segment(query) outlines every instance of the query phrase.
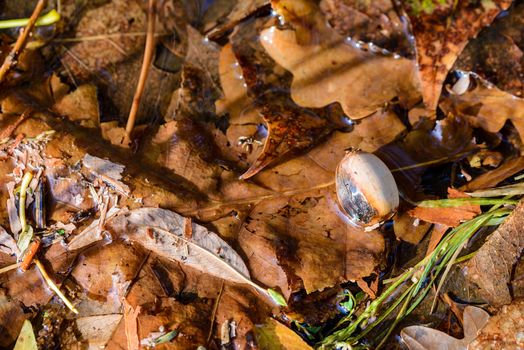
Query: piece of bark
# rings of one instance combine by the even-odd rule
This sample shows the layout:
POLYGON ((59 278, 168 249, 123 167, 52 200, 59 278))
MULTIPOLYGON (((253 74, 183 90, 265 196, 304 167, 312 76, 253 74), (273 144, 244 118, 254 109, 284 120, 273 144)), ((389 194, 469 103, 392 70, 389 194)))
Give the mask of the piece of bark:
POLYGON ((514 266, 519 259, 524 248, 524 233, 522 229, 524 225, 524 201, 521 201, 513 212, 506 220, 487 240, 474 257, 470 260, 466 266, 466 274, 468 279, 479 286, 481 296, 492 305, 497 306, 509 304, 512 300, 512 292, 509 287, 514 266))

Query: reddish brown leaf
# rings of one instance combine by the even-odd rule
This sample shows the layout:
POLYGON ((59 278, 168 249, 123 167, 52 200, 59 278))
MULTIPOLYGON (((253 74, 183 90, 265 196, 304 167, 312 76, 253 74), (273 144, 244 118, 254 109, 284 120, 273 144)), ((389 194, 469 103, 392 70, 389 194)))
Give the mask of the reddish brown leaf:
POLYGON ((301 108, 289 104, 287 105, 268 105, 261 108, 260 110, 268 129, 268 135, 264 142, 264 147, 261 153, 256 160, 244 174, 239 178, 247 179, 253 176, 266 166, 293 151, 297 151, 305 149, 319 142, 332 131, 332 125, 326 120, 321 118, 313 113, 301 108))
POLYGON ((441 240, 444 235, 450 227, 446 225, 439 224, 435 224, 431 232, 430 240, 426 251, 426 256, 430 254, 434 251, 438 244, 441 240))
MULTIPOLYGON (((473 218, 482 212, 479 205, 470 205, 466 204, 458 207, 439 207, 433 208, 417 207, 409 211, 410 215, 431 223, 440 224, 450 227, 456 227, 462 222, 473 218)), ((452 188, 448 188, 448 198, 463 198, 468 196, 462 192, 452 188)))
POLYGON ((437 4, 431 12, 412 13, 412 9, 408 9, 416 43, 417 57, 422 85, 422 93, 424 102, 430 113, 434 113, 437 106, 444 80, 449 70, 470 39, 475 36, 485 26, 490 24, 500 11, 509 7, 512 0, 498 0, 477 2, 448 0, 443 4, 437 4))

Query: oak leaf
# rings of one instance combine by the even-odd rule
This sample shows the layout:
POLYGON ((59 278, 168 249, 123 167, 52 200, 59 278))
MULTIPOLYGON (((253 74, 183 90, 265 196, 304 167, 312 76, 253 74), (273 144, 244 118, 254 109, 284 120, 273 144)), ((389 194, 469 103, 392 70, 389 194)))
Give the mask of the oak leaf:
POLYGON ((299 39, 307 29, 299 27, 294 30, 281 30, 276 27, 271 27, 262 31, 260 35, 261 44, 275 61, 293 74, 293 81, 291 87, 291 96, 298 105, 311 108, 320 108, 334 102, 339 102, 346 115, 353 119, 363 118, 375 112, 397 96, 404 106, 411 106, 419 99, 418 80, 414 62, 398 57, 379 55, 364 51, 347 41, 326 24, 319 11, 315 11, 315 19, 308 19, 308 23, 312 23, 318 27, 309 29, 314 32, 316 40, 308 43, 300 43, 299 39))
POLYGON ((412 10, 408 9, 412 26, 413 34, 415 38, 423 99, 427 109, 433 113, 437 107, 444 80, 449 70, 470 39, 476 36, 483 27, 490 24, 500 11, 508 8, 512 2, 511 0, 492 0, 479 2, 446 0, 445 2, 437 4, 433 10, 429 13, 424 12, 416 13, 412 10))

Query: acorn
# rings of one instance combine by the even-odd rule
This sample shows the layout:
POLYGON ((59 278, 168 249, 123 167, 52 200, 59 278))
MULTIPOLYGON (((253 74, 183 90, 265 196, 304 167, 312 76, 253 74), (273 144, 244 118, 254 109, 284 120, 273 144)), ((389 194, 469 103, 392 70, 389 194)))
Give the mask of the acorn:
POLYGON ((397 186, 392 174, 388 168, 378 157, 373 154, 357 150, 353 150, 348 152, 338 165, 336 172, 336 187, 338 202, 353 224, 363 227, 372 228, 389 219, 394 215, 399 205, 399 194, 397 186))

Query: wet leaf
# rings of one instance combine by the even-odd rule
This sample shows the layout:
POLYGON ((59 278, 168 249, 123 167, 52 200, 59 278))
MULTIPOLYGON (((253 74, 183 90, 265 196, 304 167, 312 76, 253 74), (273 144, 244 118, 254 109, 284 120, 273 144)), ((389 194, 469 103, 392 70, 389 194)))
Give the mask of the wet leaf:
POLYGON ((417 58, 422 86, 422 93, 424 102, 430 113, 434 113, 438 103, 444 80, 449 70, 470 39, 476 36, 483 27, 490 24, 500 11, 509 7, 512 0, 493 0, 477 2, 447 0, 442 3, 436 4, 434 9, 430 12, 415 13, 408 8, 417 50, 417 58))
POLYGON ((248 179, 256 174, 265 167, 291 152, 306 149, 324 139, 333 129, 327 120, 321 118, 314 113, 291 105, 283 104, 281 105, 270 105, 262 107, 260 111, 267 127, 267 136, 264 142, 264 146, 260 154, 247 171, 241 175, 240 179, 248 179))
POLYGON ((412 326, 403 328, 401 332, 402 339, 410 350, 436 350, 440 349, 455 350, 467 350, 469 345, 476 337, 479 330, 482 329, 489 319, 489 314, 480 308, 471 306, 467 306, 464 311, 464 339, 453 338, 444 332, 422 326, 412 326))
POLYGON ((322 0, 320 3, 320 8, 331 25, 341 36, 350 38, 355 41, 363 41, 362 45, 366 45, 371 50, 376 50, 378 53, 382 48, 406 57, 414 57, 414 48, 408 37, 407 24, 397 12, 392 1, 384 0, 365 2, 358 0, 322 0))
POLYGON ((256 337, 261 349, 268 350, 311 350, 312 348, 301 339, 299 335, 298 335, 290 329, 274 319, 268 319, 265 324, 256 327, 255 330, 256 337))
POLYGON ((466 117, 473 126, 480 127, 489 132, 494 133, 500 131, 506 122, 510 119, 522 139, 524 139, 524 99, 519 98, 497 88, 488 82, 470 73, 470 79, 474 80, 476 85, 472 90, 459 95, 455 94, 451 94, 445 97, 441 106, 446 112, 458 114, 466 117))
POLYGON ((493 233, 489 237, 471 260, 467 264, 465 272, 467 279, 473 282, 479 286, 481 296, 491 304, 496 306, 508 304, 512 301, 512 295, 509 286, 511 279, 513 268, 519 259, 524 248, 524 239, 523 232, 520 228, 524 226, 524 202, 521 201, 514 211, 498 229, 493 233))
MULTIPOLYGON (((263 30, 260 35, 261 44, 275 61, 293 74, 293 82, 291 88, 291 96, 299 106, 314 108, 320 108, 334 102, 339 102, 346 115, 353 119, 359 119, 374 113, 397 96, 403 105, 410 106, 419 99, 418 82, 414 63, 404 58, 396 58, 365 52, 351 44, 326 25, 319 11, 314 11, 314 19, 305 19, 309 24, 312 20, 317 27, 312 29, 319 39, 309 44, 299 44, 297 34, 311 29, 300 27, 295 30, 281 30, 274 27, 263 30)), ((308 1, 304 1, 309 6, 313 6, 308 1)))
POLYGON ((30 321, 26 320, 23 325, 13 350, 36 350, 38 349, 34 332, 30 321))
POLYGON ((218 26, 209 32, 207 36, 214 38, 219 37, 229 30, 233 29, 239 22, 256 13, 268 7, 270 0, 245 0, 237 2, 231 11, 228 15, 224 23, 218 26))

